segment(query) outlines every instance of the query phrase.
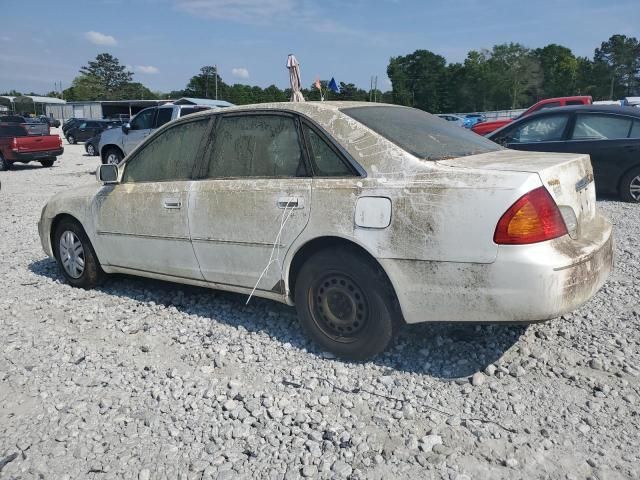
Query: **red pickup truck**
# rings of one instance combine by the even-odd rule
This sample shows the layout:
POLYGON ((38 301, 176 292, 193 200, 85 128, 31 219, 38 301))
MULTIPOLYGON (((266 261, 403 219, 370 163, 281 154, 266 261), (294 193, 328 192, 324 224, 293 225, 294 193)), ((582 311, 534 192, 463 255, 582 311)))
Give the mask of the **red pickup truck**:
POLYGON ((0 123, 0 171, 9 170, 14 162, 27 163, 33 161, 37 161, 41 163, 43 167, 51 167, 55 161, 57 156, 63 154, 62 141, 58 135, 41 134, 43 135, 30 134, 23 124, 0 123))
MULTIPOLYGON (((563 106, 578 105, 587 105, 592 104, 592 96, 572 96, 570 97, 562 97, 545 99, 538 102, 521 114, 518 118, 522 117, 543 109, 563 106)), ((515 119, 503 119, 493 121, 478 123, 473 126, 471 130, 480 135, 487 135, 496 130, 513 121, 515 119)))

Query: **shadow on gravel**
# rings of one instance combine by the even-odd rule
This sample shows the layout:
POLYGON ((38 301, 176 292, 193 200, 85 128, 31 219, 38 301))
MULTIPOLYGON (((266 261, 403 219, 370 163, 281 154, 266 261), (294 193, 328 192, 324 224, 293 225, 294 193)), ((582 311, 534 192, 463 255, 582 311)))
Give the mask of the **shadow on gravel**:
POLYGON ((36 169, 50 170, 56 167, 55 162, 52 167, 43 167, 40 163, 36 162, 24 164, 20 163, 13 163, 9 171, 13 173, 18 173, 22 171, 30 171, 36 169))
MULTIPOLYGON (((388 370, 384 375, 395 370, 428 375, 443 379, 453 379, 469 376, 501 358, 505 352, 515 345, 527 329, 527 325, 515 325, 441 324, 425 323, 403 327, 395 344, 386 352, 374 358, 372 362, 388 370)), ((304 334, 298 324, 295 309, 277 302, 255 298, 246 306, 247 296, 166 282, 122 275, 113 275, 98 290, 113 296, 130 299, 142 303, 152 302, 175 308, 181 312, 202 317, 214 322, 223 323, 252 332, 262 332, 283 343, 289 343, 295 348, 305 350, 318 357, 334 358, 320 351, 304 334)), ((55 280, 65 282, 55 262, 49 258, 30 263, 29 270, 35 274, 55 280)))

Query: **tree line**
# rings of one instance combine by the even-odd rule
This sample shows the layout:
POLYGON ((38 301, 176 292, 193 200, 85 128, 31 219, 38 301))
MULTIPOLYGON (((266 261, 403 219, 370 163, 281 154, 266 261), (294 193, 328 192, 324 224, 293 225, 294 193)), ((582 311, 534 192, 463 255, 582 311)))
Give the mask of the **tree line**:
MULTIPOLYGON (((543 98, 573 95, 592 95, 595 100, 618 99, 627 96, 640 95, 640 43, 637 38, 623 35, 613 35, 596 49, 592 58, 577 56, 569 48, 555 44, 550 44, 541 48, 531 49, 519 43, 500 44, 488 49, 470 51, 463 62, 448 63, 443 56, 428 50, 417 50, 412 53, 391 58, 386 72, 391 82, 391 90, 370 92, 358 87, 353 83, 339 82, 340 93, 327 92, 327 81, 321 81, 326 100, 377 101, 415 107, 434 113, 479 111, 524 108, 543 98)), ((133 81, 133 74, 113 56, 103 52, 82 68, 70 87, 61 93, 49 92, 47 96, 60 96, 69 101, 144 99, 162 99, 186 97, 207 98, 219 98, 239 105, 253 103, 288 101, 291 91, 272 85, 264 88, 242 84, 226 84, 213 66, 203 66, 197 74, 191 77, 184 89, 165 93, 152 91, 141 83, 133 81)), ((320 92, 312 85, 301 90, 307 100, 320 100, 320 92)))

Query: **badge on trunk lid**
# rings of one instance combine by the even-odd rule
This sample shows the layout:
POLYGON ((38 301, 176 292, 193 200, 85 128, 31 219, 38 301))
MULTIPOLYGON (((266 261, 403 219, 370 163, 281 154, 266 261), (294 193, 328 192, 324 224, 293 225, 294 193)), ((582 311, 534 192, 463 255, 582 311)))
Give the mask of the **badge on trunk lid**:
POLYGON ((578 181, 575 185, 575 188, 577 192, 578 192, 586 188, 593 180, 593 174, 590 173, 578 181))

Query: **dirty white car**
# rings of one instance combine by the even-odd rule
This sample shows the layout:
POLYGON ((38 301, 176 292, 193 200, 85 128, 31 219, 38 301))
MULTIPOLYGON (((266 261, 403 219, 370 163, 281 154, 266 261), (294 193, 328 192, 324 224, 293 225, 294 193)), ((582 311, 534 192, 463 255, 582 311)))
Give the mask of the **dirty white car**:
POLYGON ((220 112, 205 112, 166 124, 117 165, 102 165, 98 171, 99 183, 53 197, 43 210, 39 230, 44 250, 57 261, 70 285, 93 288, 109 273, 125 273, 255 295, 295 305, 305 331, 324 348, 348 359, 367 358, 387 348, 400 324, 430 321, 471 322, 528 322, 553 318, 586 302, 604 282, 612 266, 611 224, 597 212, 592 170, 588 156, 511 151, 421 111, 392 105, 324 102, 270 104, 230 108, 220 112))

